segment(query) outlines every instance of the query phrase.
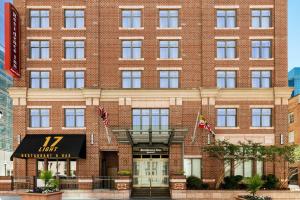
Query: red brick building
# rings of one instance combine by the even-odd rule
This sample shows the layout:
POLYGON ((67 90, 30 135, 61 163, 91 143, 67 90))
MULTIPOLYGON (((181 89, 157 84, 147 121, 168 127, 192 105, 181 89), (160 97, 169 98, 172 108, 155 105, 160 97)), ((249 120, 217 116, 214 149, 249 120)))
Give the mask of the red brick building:
MULTIPOLYGON (((46 159, 42 156, 22 155, 28 159, 14 158, 14 175, 19 176, 34 176, 43 168, 49 169, 61 176, 115 176, 119 170, 130 170, 133 175, 133 187, 168 187, 172 174, 184 170, 187 175, 195 175, 212 184, 216 182, 218 171, 225 166, 202 152, 202 147, 218 139, 226 139, 232 142, 251 140, 267 145, 279 145, 286 141, 288 129, 287 119, 290 90, 287 86, 287 0, 246 0, 240 1, 230 0, 146 1, 119 0, 109 1, 93 0, 89 1, 77 0, 47 1, 28 0, 14 2, 21 18, 21 48, 22 78, 14 80, 14 87, 10 89, 10 94, 13 99, 14 127, 14 149, 27 134, 82 134, 86 136, 86 156, 82 158, 70 156, 46 159), (194 129, 198 113, 204 116, 213 128, 216 135, 215 139, 205 129, 194 129), (99 106, 103 107, 109 115, 108 135, 98 111, 99 106), (192 141, 194 130, 197 137, 192 141)), ((242 162, 235 170, 226 167, 226 174, 238 174, 246 176, 274 173, 279 177, 283 178, 279 167, 273 168, 272 164, 252 161, 242 162)), ((74 148, 81 148, 74 143, 74 148)))

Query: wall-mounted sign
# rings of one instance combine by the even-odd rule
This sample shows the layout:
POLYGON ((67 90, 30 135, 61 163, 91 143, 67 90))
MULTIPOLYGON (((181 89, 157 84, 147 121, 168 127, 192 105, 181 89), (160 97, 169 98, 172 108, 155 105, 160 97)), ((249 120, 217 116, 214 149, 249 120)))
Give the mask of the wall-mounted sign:
POLYGON ((133 153, 136 154, 168 154, 168 148, 164 147, 133 147, 133 153))
POLYGON ((21 158, 86 158, 86 134, 27 134, 15 151, 12 156, 11 159, 14 157, 21 158))
POLYGON ((16 78, 20 78, 21 74, 20 72, 21 68, 20 61, 20 22, 19 15, 17 11, 14 6, 10 3, 5 3, 5 58, 4 69, 12 76, 16 78))

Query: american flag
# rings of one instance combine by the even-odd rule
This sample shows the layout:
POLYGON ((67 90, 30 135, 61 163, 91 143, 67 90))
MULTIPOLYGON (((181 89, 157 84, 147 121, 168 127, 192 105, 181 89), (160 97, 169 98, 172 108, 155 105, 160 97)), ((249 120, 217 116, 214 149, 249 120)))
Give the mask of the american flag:
POLYGON ((204 117, 203 115, 200 115, 198 119, 198 127, 204 129, 208 130, 214 137, 215 135, 215 134, 211 127, 204 117))
POLYGON ((109 125, 108 114, 106 110, 105 111, 104 107, 99 107, 98 110, 99 114, 102 119, 104 126, 107 127, 109 125))

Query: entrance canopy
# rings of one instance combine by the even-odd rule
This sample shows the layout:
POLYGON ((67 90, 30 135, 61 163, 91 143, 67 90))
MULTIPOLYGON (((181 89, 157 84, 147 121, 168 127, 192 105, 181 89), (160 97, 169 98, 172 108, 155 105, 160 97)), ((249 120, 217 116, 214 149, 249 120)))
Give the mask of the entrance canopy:
POLYGON ((148 145, 157 144, 164 144, 169 145, 173 143, 182 143, 184 140, 185 136, 188 131, 188 129, 182 128, 178 129, 173 129, 155 130, 149 129, 147 130, 143 129, 139 130, 135 129, 113 129, 112 132, 116 134, 116 137, 119 143, 128 143, 132 145, 141 144, 150 144, 148 145))
POLYGON ((11 160, 13 160, 13 157, 26 159, 27 158, 50 158, 55 159, 78 158, 86 158, 86 134, 27 134, 15 151, 11 157, 11 160))

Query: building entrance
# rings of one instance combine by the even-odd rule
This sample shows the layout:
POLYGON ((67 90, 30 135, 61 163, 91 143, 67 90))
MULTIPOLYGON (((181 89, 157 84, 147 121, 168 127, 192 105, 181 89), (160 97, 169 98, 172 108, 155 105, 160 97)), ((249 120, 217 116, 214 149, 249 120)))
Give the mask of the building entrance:
POLYGON ((168 165, 168 156, 166 155, 135 155, 133 159, 133 187, 167 187, 169 186, 168 165))

